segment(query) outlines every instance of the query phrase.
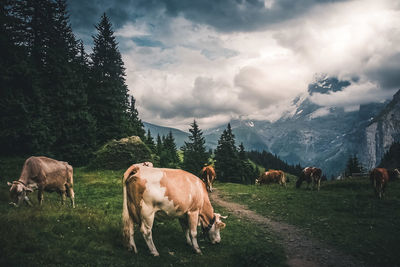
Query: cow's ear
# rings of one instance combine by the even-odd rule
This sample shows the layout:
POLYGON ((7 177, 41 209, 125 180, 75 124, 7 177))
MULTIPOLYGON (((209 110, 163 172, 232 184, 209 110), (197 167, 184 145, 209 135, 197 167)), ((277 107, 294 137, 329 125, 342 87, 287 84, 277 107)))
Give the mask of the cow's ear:
POLYGON ((8 182, 7 183, 8 186, 12 186, 12 183, 8 182))
POLYGON ((218 222, 217 225, 217 227, 221 230, 225 228, 226 226, 226 224, 222 222, 218 222))

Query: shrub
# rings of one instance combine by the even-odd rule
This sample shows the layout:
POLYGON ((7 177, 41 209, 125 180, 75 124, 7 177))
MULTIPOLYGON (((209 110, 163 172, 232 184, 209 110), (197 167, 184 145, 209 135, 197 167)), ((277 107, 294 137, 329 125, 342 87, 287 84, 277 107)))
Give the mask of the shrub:
POLYGON ((116 170, 121 169, 126 169, 131 165, 135 163, 147 161, 152 161, 151 151, 141 139, 137 136, 130 136, 132 137, 123 138, 119 140, 113 140, 108 142, 97 151, 94 158, 91 162, 89 166, 91 168, 116 170))

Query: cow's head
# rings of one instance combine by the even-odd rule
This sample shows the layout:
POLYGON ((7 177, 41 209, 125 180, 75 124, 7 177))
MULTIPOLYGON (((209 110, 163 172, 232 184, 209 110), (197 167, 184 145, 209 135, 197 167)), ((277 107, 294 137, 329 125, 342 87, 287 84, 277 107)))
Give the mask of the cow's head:
POLYGON ((32 193, 30 192, 34 191, 21 182, 17 181, 12 182, 14 183, 7 182, 8 186, 10 186, 10 195, 12 202, 10 202, 10 205, 17 207, 20 206, 23 201, 26 201, 30 206, 29 198, 28 200, 27 193, 32 193))
POLYGON ((204 224, 203 226, 203 230, 204 234, 208 234, 208 237, 211 243, 213 244, 220 243, 221 239, 220 234, 220 230, 224 229, 226 226, 226 224, 220 220, 222 219, 220 218, 226 219, 227 217, 228 216, 223 216, 217 213, 214 213, 214 217, 212 221, 210 222, 208 226, 204 227, 204 224))

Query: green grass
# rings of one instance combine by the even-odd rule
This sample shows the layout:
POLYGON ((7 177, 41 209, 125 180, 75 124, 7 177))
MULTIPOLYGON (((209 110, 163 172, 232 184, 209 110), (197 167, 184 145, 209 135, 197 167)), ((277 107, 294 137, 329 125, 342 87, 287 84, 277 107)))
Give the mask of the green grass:
POLYGON ((323 183, 319 192, 304 189, 305 184, 299 189, 294 189, 295 179, 291 179, 286 190, 278 185, 260 186, 253 185, 225 184, 220 183, 215 185, 227 199, 240 203, 245 204, 251 209, 262 215, 286 222, 300 227, 308 234, 333 245, 343 251, 373 265, 380 266, 400 266, 400 259, 399 255, 400 247, 400 181, 390 183, 387 189, 386 198, 382 200, 376 199, 368 178, 354 178, 342 181, 335 181, 323 183))
MULTIPOLYGON (((261 233, 257 227, 231 215, 225 220, 227 227, 221 231, 221 244, 213 245, 199 237, 198 241, 204 255, 196 255, 186 243, 184 235, 177 220, 156 222, 153 228, 153 238, 156 246, 160 253, 160 257, 152 257, 137 227, 135 229, 135 240, 140 254, 129 253, 122 243, 122 225, 121 221, 122 201, 122 191, 121 178, 124 171, 89 171, 82 168, 75 168, 74 177, 77 209, 71 209, 69 201, 66 206, 61 206, 59 196, 55 193, 45 193, 43 206, 38 206, 36 193, 31 194, 30 198, 34 206, 28 207, 13 208, 8 205, 9 199, 7 182, 18 178, 24 159, 15 159, 0 159, 0 266, 86 265, 93 266, 244 266, 249 264, 253 266, 285 266, 285 257, 282 247, 277 244, 277 238, 271 233, 261 233)), ((219 207, 214 207, 217 212, 227 215, 226 211, 219 207)))

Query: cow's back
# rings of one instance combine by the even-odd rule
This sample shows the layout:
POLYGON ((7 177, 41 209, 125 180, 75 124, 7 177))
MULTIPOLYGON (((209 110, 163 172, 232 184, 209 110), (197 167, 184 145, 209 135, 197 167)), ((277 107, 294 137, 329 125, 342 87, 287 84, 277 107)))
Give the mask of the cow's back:
POLYGON ((34 179, 38 179, 38 183, 43 184, 47 190, 52 191, 60 188, 66 184, 73 185, 73 170, 72 166, 65 162, 59 161, 45 157, 41 156, 39 157, 33 157, 29 158, 30 162, 31 172, 32 170, 31 177, 34 179))
POLYGON ((389 180, 389 176, 387 170, 383 168, 374 168, 371 172, 370 176, 370 180, 373 181, 375 180, 376 181, 380 183, 385 183, 389 180))
POLYGON ((171 217, 180 216, 189 211, 201 208, 205 194, 207 194, 205 186, 199 178, 188 172, 181 170, 172 169, 152 168, 139 166, 136 170, 134 175, 127 179, 127 194, 132 206, 136 211, 131 210, 131 214, 137 217, 137 209, 143 201, 147 206, 151 206, 157 210, 163 211, 171 217))

